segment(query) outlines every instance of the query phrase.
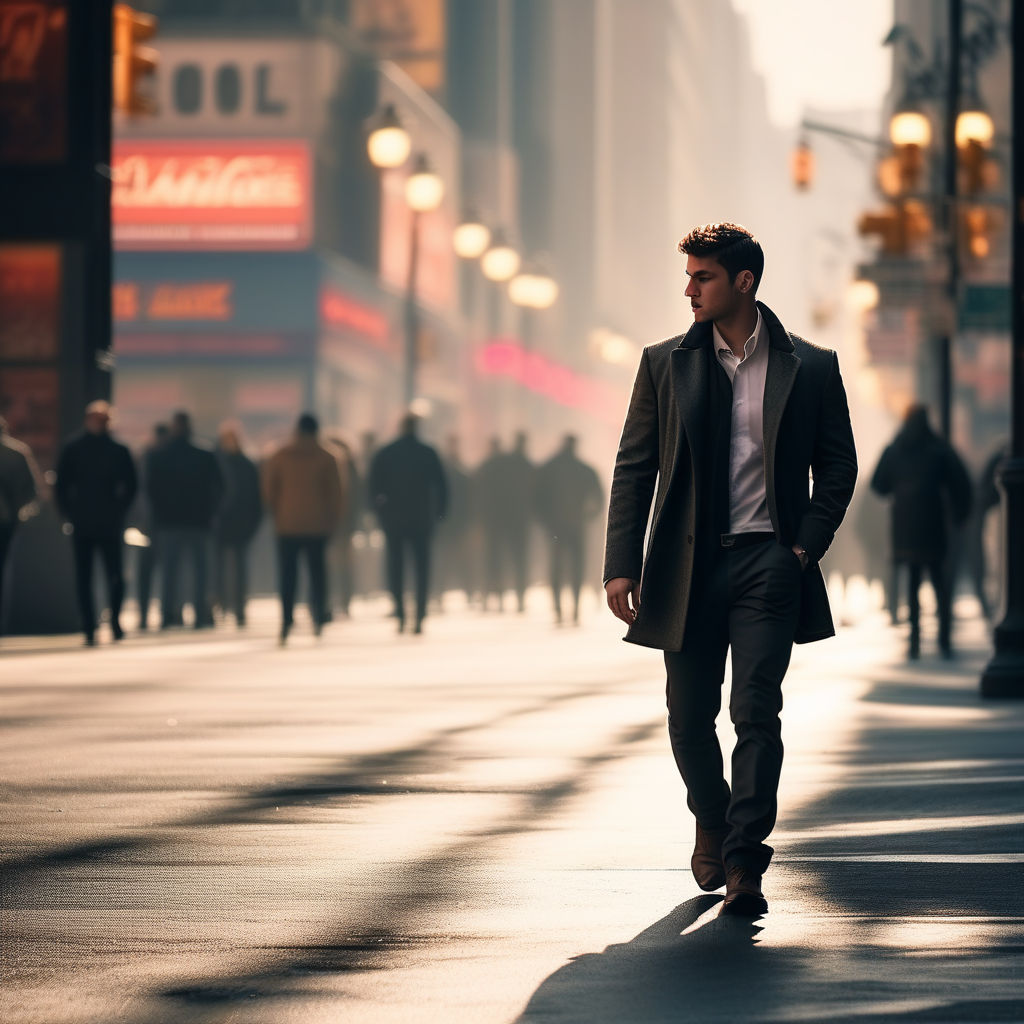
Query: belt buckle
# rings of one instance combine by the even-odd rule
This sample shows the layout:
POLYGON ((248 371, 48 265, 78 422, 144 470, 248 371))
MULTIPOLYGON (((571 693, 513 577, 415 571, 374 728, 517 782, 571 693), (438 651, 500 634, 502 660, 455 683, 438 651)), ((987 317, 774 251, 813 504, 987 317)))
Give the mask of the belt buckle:
POLYGON ((736 537, 732 534, 720 534, 720 542, 722 547, 728 549, 734 547, 736 542, 736 537))

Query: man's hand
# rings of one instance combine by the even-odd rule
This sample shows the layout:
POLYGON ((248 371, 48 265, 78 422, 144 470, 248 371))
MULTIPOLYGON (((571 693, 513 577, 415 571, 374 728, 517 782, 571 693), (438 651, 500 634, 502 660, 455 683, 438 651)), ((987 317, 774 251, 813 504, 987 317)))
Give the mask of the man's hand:
POLYGON ((793 551, 796 554, 800 562, 802 571, 806 569, 809 563, 809 557, 805 549, 797 543, 791 546, 793 551))
POLYGON ((605 585, 608 606, 617 617, 628 625, 632 625, 636 618, 639 606, 640 588, 639 582, 625 577, 611 578, 605 585))

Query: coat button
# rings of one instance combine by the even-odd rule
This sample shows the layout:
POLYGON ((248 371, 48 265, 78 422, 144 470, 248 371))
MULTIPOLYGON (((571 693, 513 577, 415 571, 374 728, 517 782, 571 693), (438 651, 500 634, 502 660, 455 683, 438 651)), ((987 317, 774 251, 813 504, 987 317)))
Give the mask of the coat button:
POLYGON ((693 536, 688 534, 687 539, 687 543, 689 544, 693 544, 693 536))

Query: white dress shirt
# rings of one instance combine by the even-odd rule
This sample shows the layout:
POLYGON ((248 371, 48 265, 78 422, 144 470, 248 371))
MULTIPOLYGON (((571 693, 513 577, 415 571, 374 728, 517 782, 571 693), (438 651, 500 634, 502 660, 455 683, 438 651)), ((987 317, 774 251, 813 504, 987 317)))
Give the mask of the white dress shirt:
POLYGON ((732 382, 732 416, 729 477, 730 533, 771 532, 773 528, 767 509, 763 443, 763 403, 770 342, 759 310, 753 334, 745 341, 743 358, 738 360, 716 326, 713 327, 713 341, 717 357, 732 382))

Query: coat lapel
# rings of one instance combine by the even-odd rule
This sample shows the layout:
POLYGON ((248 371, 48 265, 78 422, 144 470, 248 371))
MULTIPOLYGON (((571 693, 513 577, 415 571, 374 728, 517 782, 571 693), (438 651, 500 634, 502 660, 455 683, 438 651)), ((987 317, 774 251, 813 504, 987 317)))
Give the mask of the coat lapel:
POLYGON ((703 462, 699 455, 705 442, 707 413, 708 389, 707 359, 705 349, 710 333, 698 329, 701 325, 695 325, 683 338, 680 345, 671 352, 671 373, 673 390, 682 428, 690 451, 691 464, 696 472, 703 462))
POLYGON ((792 341, 774 314, 760 302, 759 307, 766 322, 771 342, 766 375, 763 408, 763 441, 766 496, 769 514, 775 531, 779 532, 778 518, 776 502, 774 469, 779 428, 801 361, 795 353, 792 341))

